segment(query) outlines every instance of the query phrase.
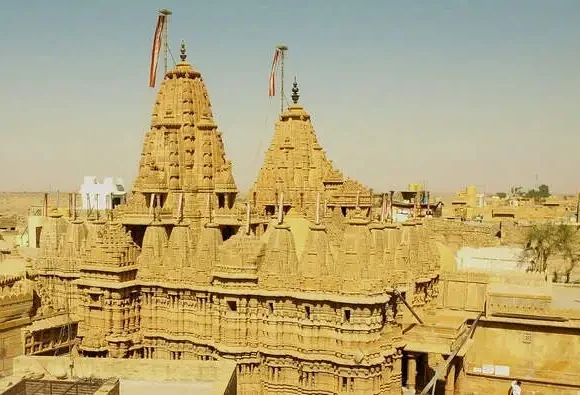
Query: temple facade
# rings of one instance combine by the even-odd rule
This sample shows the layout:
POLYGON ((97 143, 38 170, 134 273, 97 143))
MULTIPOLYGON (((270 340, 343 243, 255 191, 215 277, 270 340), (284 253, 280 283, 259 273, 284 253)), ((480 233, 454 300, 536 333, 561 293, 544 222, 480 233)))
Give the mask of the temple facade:
POLYGON ((419 313, 430 311, 438 292, 439 258, 432 231, 418 219, 399 224, 387 223, 384 204, 378 216, 372 213, 372 190, 338 172, 318 143, 310 115, 298 102, 298 88, 295 82, 292 103, 280 116, 270 148, 245 206, 236 201, 237 188, 225 152, 221 133, 214 122, 208 93, 200 73, 187 62, 183 46, 180 64, 166 73, 154 106, 150 131, 145 136, 137 180, 127 202, 101 217, 78 218, 74 209, 69 219, 54 211, 46 220, 40 243, 41 257, 35 262, 34 280, 39 293, 38 320, 66 311, 69 336, 76 338, 75 352, 87 357, 166 359, 232 359, 238 363, 238 392, 242 394, 269 393, 318 393, 399 394, 403 383, 403 333, 404 301, 419 313))

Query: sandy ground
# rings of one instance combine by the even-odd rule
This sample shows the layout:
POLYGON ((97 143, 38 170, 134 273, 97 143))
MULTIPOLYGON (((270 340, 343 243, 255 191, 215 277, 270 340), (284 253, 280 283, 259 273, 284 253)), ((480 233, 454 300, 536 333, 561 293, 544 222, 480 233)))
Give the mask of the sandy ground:
MULTIPOLYGON (((44 199, 44 192, 0 192, 0 215, 6 216, 17 215, 19 219, 19 227, 24 225, 29 208, 33 206, 42 206, 44 199)), ((55 193, 50 193, 48 198, 49 206, 54 207, 58 204, 61 207, 67 207, 68 203, 68 194, 63 192, 59 193, 53 192, 55 193)))

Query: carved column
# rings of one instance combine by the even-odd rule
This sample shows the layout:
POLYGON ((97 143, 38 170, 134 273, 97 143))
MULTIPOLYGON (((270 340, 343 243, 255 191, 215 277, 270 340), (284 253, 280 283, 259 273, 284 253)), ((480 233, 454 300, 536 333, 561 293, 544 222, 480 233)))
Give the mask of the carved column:
POLYGON ((455 363, 451 363, 448 368, 445 384, 445 395, 452 395, 454 394, 455 386, 455 363))
POLYGON ((116 293, 112 295, 113 298, 111 307, 112 311, 113 321, 113 334, 117 335, 121 334, 123 330, 122 313, 122 308, 121 304, 120 295, 116 293))
POLYGON ((417 364, 416 355, 412 353, 408 353, 407 356, 407 380, 406 387, 410 390, 415 391, 417 372, 417 364))

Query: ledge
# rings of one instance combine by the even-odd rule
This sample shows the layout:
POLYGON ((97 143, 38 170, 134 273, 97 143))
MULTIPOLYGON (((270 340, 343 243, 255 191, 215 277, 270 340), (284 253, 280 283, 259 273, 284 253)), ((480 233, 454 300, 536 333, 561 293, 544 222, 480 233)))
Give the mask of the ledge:
POLYGON ((517 376, 511 375, 507 376, 495 375, 483 373, 479 373, 473 372, 473 366, 469 365, 465 370, 466 375, 469 376, 479 377, 487 379, 493 379, 509 381, 519 380, 525 383, 531 383, 551 385, 558 386, 571 387, 580 389, 580 375, 579 380, 575 382, 557 381, 554 379, 544 378, 540 378, 525 376, 517 376))
POLYGON ((385 291, 379 295, 372 296, 331 294, 294 290, 282 290, 284 289, 270 290, 245 288, 235 288, 229 289, 224 287, 212 286, 194 286, 186 284, 177 284, 163 283, 142 281, 138 281, 133 285, 151 287, 180 289, 227 295, 232 295, 257 296, 273 298, 282 298, 287 297, 301 300, 324 301, 341 303, 368 304, 381 304, 388 303, 391 298, 390 294, 394 291, 390 288, 385 288, 385 291))

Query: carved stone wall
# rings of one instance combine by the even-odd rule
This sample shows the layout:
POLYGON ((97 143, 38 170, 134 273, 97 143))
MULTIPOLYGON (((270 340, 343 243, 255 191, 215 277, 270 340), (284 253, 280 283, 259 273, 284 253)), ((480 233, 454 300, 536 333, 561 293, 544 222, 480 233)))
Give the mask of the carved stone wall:
POLYGON ((499 228, 499 224, 472 224, 448 220, 438 219, 430 219, 427 226, 432 230, 438 241, 443 243, 454 251, 456 251, 462 247, 467 246, 475 248, 492 247, 500 246, 499 228))
POLYGON ((142 325, 144 358, 197 359, 226 357, 235 358, 240 366, 238 381, 242 393, 248 393, 285 388, 293 393, 303 393, 302 390, 329 391, 341 390, 344 377, 348 387, 355 387, 355 393, 388 393, 388 388, 400 388, 400 372, 393 372, 392 361, 398 358, 396 342, 400 339, 400 328, 395 321, 388 320, 392 306, 389 302, 369 299, 363 304, 344 303, 320 300, 318 295, 269 296, 257 290, 251 295, 242 296, 225 293, 165 289, 157 287, 143 287, 142 325))
POLYGON ((465 376, 462 380, 461 393, 496 393, 507 391, 511 380, 519 379, 523 381, 523 391, 551 394, 575 393, 580 387, 577 356, 580 351, 580 345, 576 330, 556 326, 541 329, 521 323, 499 322, 482 322, 475 333, 473 345, 466 357, 465 364, 465 376), (494 374, 496 369, 498 373, 502 371, 505 377, 494 374), (533 380, 527 381, 531 376, 533 380))
POLYGON ((12 359, 22 353, 23 346, 21 332, 22 328, 29 324, 30 320, 30 313, 33 306, 33 285, 31 281, 25 279, 20 275, 0 275, 0 374, 10 372, 12 367, 12 359))

